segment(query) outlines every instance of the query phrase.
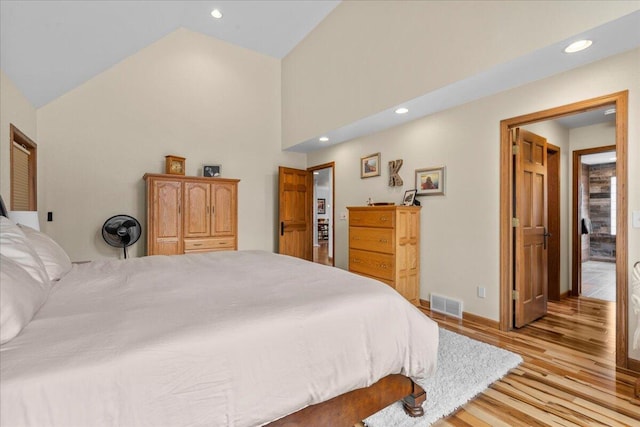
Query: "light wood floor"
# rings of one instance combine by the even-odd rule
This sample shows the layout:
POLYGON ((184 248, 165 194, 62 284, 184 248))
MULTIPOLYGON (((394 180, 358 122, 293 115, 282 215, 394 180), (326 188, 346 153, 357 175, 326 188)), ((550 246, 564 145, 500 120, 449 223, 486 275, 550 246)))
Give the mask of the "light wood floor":
POLYGON ((615 303, 585 298, 568 298, 559 303, 549 302, 549 313, 545 318, 515 332, 504 332, 466 320, 462 321, 422 309, 425 313, 449 330, 501 347, 522 355, 524 363, 449 417, 436 422, 436 426, 580 426, 640 426, 640 402, 634 398, 635 376, 615 369, 615 303))
POLYGON ((333 266, 333 261, 331 257, 329 257, 328 245, 328 241, 324 240, 319 242, 318 246, 314 246, 313 251, 313 262, 326 265, 333 266))

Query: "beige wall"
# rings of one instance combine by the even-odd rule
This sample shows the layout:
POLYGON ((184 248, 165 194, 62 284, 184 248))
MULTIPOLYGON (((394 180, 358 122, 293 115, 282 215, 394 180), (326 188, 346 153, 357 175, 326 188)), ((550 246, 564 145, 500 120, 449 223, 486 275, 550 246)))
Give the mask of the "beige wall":
MULTIPOLYGON (((54 222, 43 224, 43 229, 65 248, 74 261, 118 256, 119 252, 103 243, 100 231, 105 219, 116 214, 130 214, 145 223, 145 193, 142 177, 145 172, 160 173, 164 172, 164 156, 170 154, 186 157, 187 175, 201 175, 202 164, 222 164, 222 176, 242 179, 239 185, 239 248, 274 250, 277 203, 277 166, 305 167, 306 155, 281 152, 280 89, 280 61, 200 34, 181 29, 169 35, 38 110, 37 115, 41 173, 46 178, 40 187, 40 210, 54 212, 54 222)), ((143 240, 132 248, 131 254, 143 255, 143 240)))
POLYGON ((36 136, 36 110, 24 96, 19 91, 3 71, 0 70, 0 172, 0 192, 8 209, 11 209, 10 204, 10 125, 11 123, 37 143, 36 136))
MULTIPOLYGON (((629 154, 629 209, 640 209, 640 150, 639 133, 640 49, 618 56, 414 121, 405 125, 309 154, 308 166, 335 161, 336 184, 335 207, 338 215, 351 205, 362 205, 370 196, 376 201, 400 202, 404 190, 414 188, 414 169, 446 165, 446 195, 439 197, 422 197, 421 254, 421 298, 428 299, 432 292, 464 300, 464 311, 495 320, 499 319, 499 125, 500 120, 628 89, 630 93, 629 154), (382 153, 382 177, 359 179, 359 157, 378 151, 382 153), (400 174, 405 183, 403 188, 392 189, 387 186, 388 172, 386 164, 393 159, 404 159, 400 174), (486 298, 477 298, 476 286, 487 287, 486 298)), ((347 268, 347 221, 336 220, 335 265, 347 268)), ((629 228, 629 260, 637 260, 640 256, 640 229, 629 228)), ((567 278, 569 261, 565 258, 564 277, 567 278)), ((571 206, 565 202, 565 213, 571 206)))
POLYGON ((567 1, 539 2, 467 1, 344 1, 331 13, 283 60, 283 149, 399 104, 552 44, 637 10, 640 1, 567 1))

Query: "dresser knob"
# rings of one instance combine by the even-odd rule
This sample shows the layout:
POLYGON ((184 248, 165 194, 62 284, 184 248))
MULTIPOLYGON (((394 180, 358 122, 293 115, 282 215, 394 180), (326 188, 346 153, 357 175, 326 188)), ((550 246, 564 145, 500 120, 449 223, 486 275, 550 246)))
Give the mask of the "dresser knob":
POLYGON ((385 216, 381 216, 383 217, 380 217, 380 221, 383 222, 387 221, 389 219, 385 216))
POLYGON ((380 239, 379 242, 382 243, 386 243, 388 242, 387 239, 380 239))

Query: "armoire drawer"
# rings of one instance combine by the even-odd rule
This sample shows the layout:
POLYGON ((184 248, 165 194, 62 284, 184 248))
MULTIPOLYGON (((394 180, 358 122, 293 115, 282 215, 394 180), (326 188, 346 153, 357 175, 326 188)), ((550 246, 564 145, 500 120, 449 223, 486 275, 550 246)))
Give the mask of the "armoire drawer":
POLYGON ((393 228, 395 225, 395 212, 391 210, 376 210, 372 211, 360 210, 352 210, 349 215, 349 226, 380 227, 393 228))
POLYGON ((358 272, 367 275, 388 280, 393 280, 395 271, 394 260, 395 256, 384 254, 354 249, 350 249, 349 254, 349 271, 358 272))
POLYGON ((184 240, 184 249, 185 253, 190 252, 206 251, 219 250, 227 250, 234 249, 234 238, 209 238, 193 239, 189 238, 184 240))
POLYGON ((349 247, 352 249, 357 249, 393 254, 394 252, 394 244, 393 229, 387 228, 363 227, 349 227, 349 247))

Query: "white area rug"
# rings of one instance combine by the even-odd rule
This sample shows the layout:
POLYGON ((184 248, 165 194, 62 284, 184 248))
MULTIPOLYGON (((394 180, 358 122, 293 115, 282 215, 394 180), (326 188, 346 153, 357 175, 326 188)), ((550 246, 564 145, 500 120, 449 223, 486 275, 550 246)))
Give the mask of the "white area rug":
POLYGON ((402 405, 398 402, 378 412, 365 420, 368 427, 422 427, 430 425, 439 419, 450 414, 487 388, 492 383, 506 375, 512 369, 519 365, 524 360, 519 355, 440 328, 439 336, 440 340, 438 356, 438 364, 435 376, 423 382, 419 382, 427 394, 427 400, 423 406, 426 415, 419 418, 412 418, 405 414, 402 405))

